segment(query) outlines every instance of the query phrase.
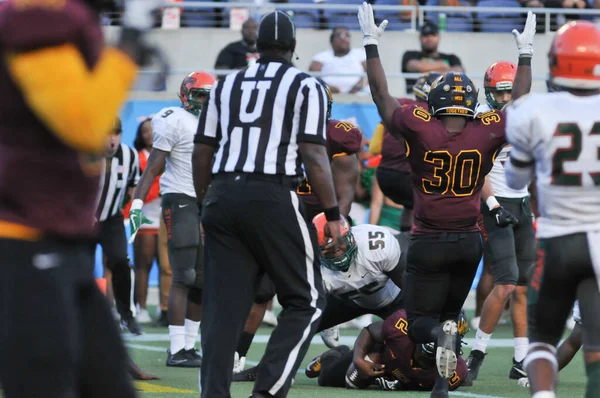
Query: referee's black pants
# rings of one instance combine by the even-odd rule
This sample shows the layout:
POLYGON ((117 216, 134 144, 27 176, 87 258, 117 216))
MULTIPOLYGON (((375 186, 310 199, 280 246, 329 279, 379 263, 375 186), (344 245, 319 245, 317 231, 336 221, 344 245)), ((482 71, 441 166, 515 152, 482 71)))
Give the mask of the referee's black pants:
POLYGON ((204 309, 201 327, 203 360, 201 372, 201 398, 229 398, 235 348, 254 298, 263 273, 267 273, 274 283, 276 292, 283 309, 278 318, 278 325, 273 331, 260 365, 254 391, 276 397, 285 397, 318 325, 324 304, 319 255, 316 232, 311 221, 306 219, 304 208, 295 191, 294 181, 285 177, 226 173, 216 175, 209 187, 203 206, 202 221, 205 233, 204 309))
POLYGON ((0 252, 4 254, 0 260, 0 372, 0 383, 6 398, 74 398, 78 397, 95 398, 129 398, 137 396, 127 370, 127 356, 105 298, 98 288, 93 275, 94 257, 90 255, 88 241, 60 240, 47 238, 37 241, 23 241, 2 238, 0 242, 0 252))
POLYGON ((123 319, 128 319, 132 318, 131 305, 131 269, 127 251, 127 239, 125 233, 124 220, 120 211, 118 214, 98 223, 98 232, 96 238, 90 246, 91 253, 95 254, 97 244, 101 245, 103 253, 107 259, 107 268, 112 272, 112 278, 113 288, 117 310, 123 319))

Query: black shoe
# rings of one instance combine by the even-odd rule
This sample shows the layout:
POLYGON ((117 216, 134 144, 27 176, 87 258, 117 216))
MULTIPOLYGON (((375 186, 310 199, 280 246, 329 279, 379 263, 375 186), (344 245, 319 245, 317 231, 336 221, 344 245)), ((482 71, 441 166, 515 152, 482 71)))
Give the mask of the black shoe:
POLYGON ((485 355, 482 351, 473 349, 470 353, 466 361, 467 366, 468 368, 468 372, 467 376, 465 380, 462 384, 464 386, 472 386, 474 381, 477 379, 480 368, 484 360, 486 353, 485 355))
POLYGON ((259 367, 256 366, 249 368, 242 371, 238 373, 233 374, 232 377, 232 382, 253 382, 255 381, 257 377, 258 368, 259 367))
POLYGON ((169 325, 168 316, 167 311, 161 311, 161 312, 158 319, 155 321, 154 326, 157 327, 168 327, 169 325))
POLYGON ((171 354, 170 350, 167 351, 168 355, 166 363, 166 366, 173 367, 197 368, 201 367, 201 359, 199 360, 192 357, 186 349, 182 349, 175 354, 171 354))
POLYGON ((457 350, 458 328, 457 323, 452 320, 448 320, 441 324, 438 335, 436 350, 436 362, 438 373, 443 379, 450 379, 456 370, 457 362, 457 350))
POLYGON ((195 360, 201 361, 200 362, 201 364, 202 360, 202 357, 195 348, 191 348, 193 349, 185 350, 186 355, 195 360))
POLYGON ((523 365, 523 361, 518 362, 513 358, 513 365, 510 371, 509 375, 509 379, 517 380, 521 378, 527 377, 527 372, 524 370, 523 365))
POLYGON ((127 331, 135 335, 140 335, 143 333, 141 328, 133 317, 130 317, 126 318, 122 318, 120 324, 122 330, 127 331))

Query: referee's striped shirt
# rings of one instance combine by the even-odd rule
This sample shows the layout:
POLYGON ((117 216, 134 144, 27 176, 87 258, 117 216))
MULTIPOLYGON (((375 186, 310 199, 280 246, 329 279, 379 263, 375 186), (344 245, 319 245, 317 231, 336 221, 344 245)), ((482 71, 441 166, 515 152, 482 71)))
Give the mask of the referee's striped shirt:
POLYGON ((99 200, 96 215, 99 222, 103 221, 120 213, 125 195, 127 189, 136 186, 140 178, 140 170, 138 153, 134 150, 122 142, 113 157, 104 161, 101 175, 99 200))
POLYGON ((203 110, 194 142, 218 147, 213 162, 212 173, 235 172, 273 174, 292 176, 303 176, 302 163, 298 143, 307 142, 325 145, 326 132, 327 95, 324 88, 316 79, 294 67, 280 58, 261 57, 256 64, 242 71, 231 74, 213 86, 207 104, 203 110))

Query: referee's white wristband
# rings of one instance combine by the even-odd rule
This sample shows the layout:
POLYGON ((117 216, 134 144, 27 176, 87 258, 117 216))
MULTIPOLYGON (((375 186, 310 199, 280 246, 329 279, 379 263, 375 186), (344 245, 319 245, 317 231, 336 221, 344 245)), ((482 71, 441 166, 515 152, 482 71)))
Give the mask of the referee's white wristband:
POLYGON ((496 198, 493 196, 491 196, 487 198, 486 203, 490 211, 494 208, 500 205, 496 198))
POLYGON ((134 199, 132 202, 130 210, 138 210, 142 209, 144 203, 143 200, 139 199, 134 199))

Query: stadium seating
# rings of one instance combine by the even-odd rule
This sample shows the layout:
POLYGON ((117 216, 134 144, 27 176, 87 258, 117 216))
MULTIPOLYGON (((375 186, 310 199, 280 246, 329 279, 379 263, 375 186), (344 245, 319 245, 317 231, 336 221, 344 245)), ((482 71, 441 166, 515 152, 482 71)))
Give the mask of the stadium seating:
MULTIPOLYGON (((503 33, 510 32, 514 29, 522 29, 524 21, 523 16, 513 13, 504 13, 497 11, 488 12, 482 11, 477 13, 477 17, 480 23, 482 33, 483 32, 494 32, 503 33)), ((520 3, 515 0, 481 0, 477 6, 481 8, 492 7, 513 7, 517 8, 521 7, 520 3)))
POLYGON ((281 5, 283 11, 293 11, 293 19, 295 24, 297 28, 311 28, 315 29, 319 28, 319 23, 320 19, 319 10, 315 9, 300 9, 294 8, 294 4, 314 4, 314 0, 291 0, 289 3, 281 5))
MULTIPOLYGON (((181 15, 181 26, 186 27, 206 27, 204 28, 216 27, 216 18, 215 18, 217 10, 212 8, 186 8, 181 15)), ((210 2, 209 0, 183 0, 184 2, 191 1, 210 2)))
POLYGON ((332 29, 338 26, 344 26, 351 30, 359 30, 360 28, 358 23, 357 14, 358 7, 362 4, 363 0, 327 0, 325 4, 350 5, 356 5, 356 10, 337 10, 325 9, 324 14, 327 20, 329 29, 332 29))
MULTIPOLYGON (((386 19, 390 22, 386 30, 406 30, 411 28, 411 21, 410 12, 403 12, 387 10, 374 10, 375 17, 378 23, 386 19)), ((398 5, 402 5, 406 2, 408 6, 409 1, 395 0, 377 0, 375 5, 392 5, 396 6, 398 5)))
MULTIPOLYGON (((456 11, 458 12, 451 12, 451 7, 448 11, 444 12, 446 15, 446 30, 456 32, 473 32, 473 17, 471 13, 456 11)), ((439 16, 440 12, 427 12, 425 17, 437 23, 439 20, 439 16)), ((436 0, 428 0, 426 5, 431 6, 443 6, 446 1, 436 0)), ((469 6, 470 4, 464 0, 459 0, 460 5, 454 7, 469 6)))

